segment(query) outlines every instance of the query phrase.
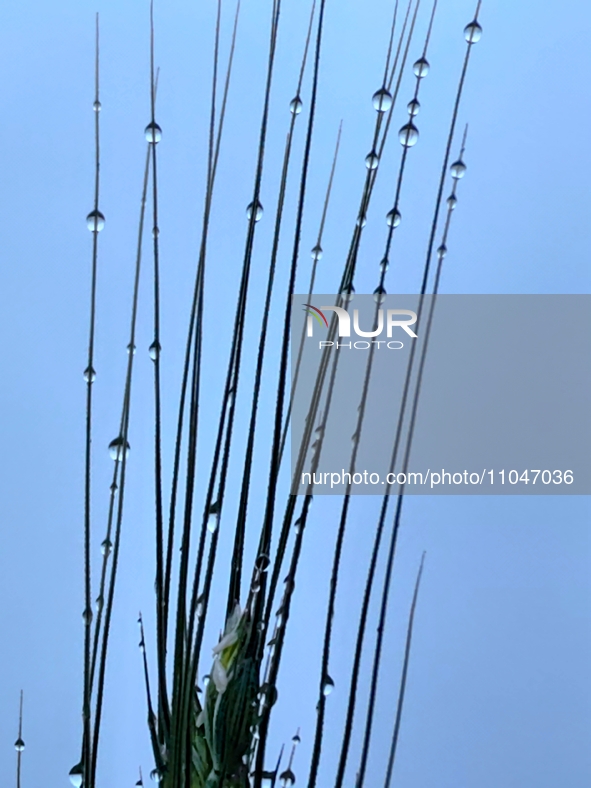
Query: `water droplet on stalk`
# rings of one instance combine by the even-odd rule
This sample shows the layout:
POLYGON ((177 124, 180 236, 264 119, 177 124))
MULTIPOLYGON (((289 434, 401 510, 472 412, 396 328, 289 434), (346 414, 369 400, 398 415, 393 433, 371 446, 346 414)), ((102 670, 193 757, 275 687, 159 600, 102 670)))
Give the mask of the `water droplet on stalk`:
POLYGON ((260 553, 255 562, 255 568, 261 572, 265 572, 268 570, 270 563, 270 559, 268 555, 264 553, 260 553))
POLYGON ((156 768, 151 771, 150 776, 152 780, 159 783, 162 779, 162 775, 159 769, 157 768, 156 768))
POLYGON ((464 31, 464 35, 466 40, 469 44, 473 44, 478 42, 481 38, 482 34, 482 28, 478 21, 474 20, 465 27, 464 31))
POLYGON ((375 150, 373 150, 365 157, 365 164, 368 170, 375 170, 378 166, 379 158, 375 150))
POLYGON ((216 501, 210 505, 208 512, 207 527, 208 531, 213 534, 217 529, 219 524, 220 514, 220 504, 216 501))
POLYGON ((149 355, 152 361, 156 361, 160 354, 161 350, 161 346, 159 342, 155 341, 149 346, 149 355))
POLYGON ((151 122, 146 126, 145 130, 145 134, 146 140, 150 143, 156 144, 160 142, 162 138, 162 130, 160 126, 155 122, 151 122))
POLYGON ((292 741, 296 745, 301 743, 301 738, 298 732, 297 734, 293 736, 292 741))
POLYGON ((254 221, 257 222, 262 218, 263 214, 263 207, 260 201, 256 201, 256 205, 252 201, 247 207, 247 219, 250 220, 253 216, 253 207, 255 208, 254 213, 254 221))
POLYGON ((383 258, 381 262, 380 263, 380 267, 381 271, 386 272, 389 270, 389 262, 388 258, 383 258))
POLYGON ((412 147, 417 143, 419 136, 418 128, 411 122, 410 122, 402 127, 399 132, 399 139, 403 147, 412 147))
POLYGON ((414 98, 408 103, 407 108, 408 112, 411 117, 414 117, 418 115, 421 107, 419 100, 414 98))
POLYGON ((399 211, 395 208, 388 212, 386 219, 387 225, 394 228, 398 227, 401 221, 401 215, 399 211))
POLYGON ((96 377, 96 372, 93 367, 89 366, 84 371, 84 378, 87 383, 92 383, 95 381, 96 377))
POLYGON ((276 687, 266 682, 261 688, 259 695, 259 698, 263 707, 269 708, 273 706, 276 702, 278 697, 278 693, 276 687))
POLYGON ((441 260, 446 256, 447 252, 447 248, 445 244, 441 244, 437 250, 437 254, 439 259, 441 260))
POLYGON ((374 93, 372 100, 373 105, 376 111, 381 112, 386 112, 391 109, 393 101, 392 96, 388 90, 384 87, 374 93))
POLYGON ((119 436, 109 443, 109 453, 112 459, 117 462, 122 461, 124 457, 127 458, 130 448, 129 442, 125 442, 124 441, 123 437, 119 436), (124 449, 124 442, 126 447, 124 449))
POLYGON ((318 243, 311 251, 311 256, 314 261, 318 261, 322 259, 323 254, 323 250, 321 246, 318 243))
POLYGON ((112 545, 111 541, 107 538, 101 543, 101 553, 106 556, 110 555, 112 549, 112 545))
POLYGON ((93 103, 93 110, 96 112, 100 112, 102 108, 101 102, 99 100, 95 100, 93 103))
POLYGON ((93 615, 91 608, 87 608, 83 611, 83 615, 82 615, 85 625, 89 625, 92 623, 93 615))
POLYGON ((356 225, 362 228, 364 228, 365 227, 367 222, 365 214, 361 214, 357 217, 356 224, 356 225))
POLYGON ((105 222, 105 217, 101 212, 97 210, 93 210, 87 215, 86 220, 87 225, 88 229, 92 232, 100 232, 104 228, 105 222))
POLYGON ((456 196, 452 194, 447 200, 447 205, 450 210, 454 210, 456 206, 458 201, 456 196))
POLYGON ((327 674, 323 684, 323 693, 325 697, 331 694, 335 686, 334 682, 330 676, 327 674))
POLYGON ((73 766, 69 773, 69 778, 71 783, 74 788, 81 788, 83 780, 83 768, 81 762, 73 766))
POLYGON ((414 63, 413 68, 414 73, 417 77, 422 78, 426 77, 428 74, 430 69, 430 65, 426 58, 421 57, 414 63))
POLYGON ((386 289, 382 286, 378 286, 374 291, 374 299, 378 304, 382 304, 385 300, 386 294, 386 289))
POLYGON ((290 103, 290 111, 292 114, 297 115, 301 113, 303 107, 303 103, 300 97, 296 95, 290 103))
POLYGON ((101 612, 103 608, 104 602, 102 595, 100 595, 96 598, 95 603, 97 612, 101 612))
POLYGON ((272 788, 275 778, 275 772, 270 772, 264 771, 261 776, 261 784, 262 788, 272 788))
POLYGON ((280 776, 280 780, 283 788, 291 788, 295 783, 295 775, 291 769, 286 769, 280 776))
POLYGON ((452 176, 456 181, 464 177, 467 168, 463 161, 459 159, 451 165, 450 171, 452 176))
POLYGON ((355 295, 355 289, 352 283, 351 284, 345 285, 341 291, 341 295, 347 303, 353 300, 355 295))
POLYGON ((15 742, 14 746, 16 751, 20 752, 24 751, 25 747, 25 743, 21 737, 19 737, 15 742))
POLYGON ((129 343, 126 348, 127 354, 129 355, 130 353, 134 355, 135 355, 136 348, 135 344, 129 343))

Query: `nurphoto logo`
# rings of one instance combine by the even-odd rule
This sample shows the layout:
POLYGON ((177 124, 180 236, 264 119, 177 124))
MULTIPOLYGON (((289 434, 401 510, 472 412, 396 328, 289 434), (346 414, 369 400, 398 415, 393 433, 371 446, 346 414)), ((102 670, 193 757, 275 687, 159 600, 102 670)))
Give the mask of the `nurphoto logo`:
MULTIPOLYGON (((400 340, 392 340, 394 328, 399 328, 414 340, 418 335, 409 327, 417 323, 417 314, 411 310, 399 309, 379 309, 377 313, 377 326, 374 330, 368 331, 361 329, 359 322, 359 309, 353 309, 353 331, 357 336, 365 338, 379 337, 386 329, 386 336, 390 341, 383 340, 361 341, 342 343, 325 340, 319 340, 319 349, 335 347, 339 349, 344 347, 367 350, 373 343, 379 350, 381 345, 385 344, 388 349, 400 350, 405 346, 400 340)), ((304 310, 307 314, 307 338, 314 338, 314 323, 317 322, 322 328, 329 329, 329 323, 324 312, 329 311, 336 314, 338 321, 338 337, 342 338, 351 336, 351 316, 347 310, 341 307, 333 306, 323 306, 319 308, 309 304, 304 304, 304 310)))

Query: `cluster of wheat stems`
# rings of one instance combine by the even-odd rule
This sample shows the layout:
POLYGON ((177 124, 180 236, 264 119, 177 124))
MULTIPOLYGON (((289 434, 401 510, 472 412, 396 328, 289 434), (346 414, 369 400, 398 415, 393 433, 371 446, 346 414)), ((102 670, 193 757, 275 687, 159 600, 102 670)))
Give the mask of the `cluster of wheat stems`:
MULTIPOLYGON (((154 431, 156 631, 150 649, 140 620, 149 730, 154 758, 151 778, 170 788, 291 787, 297 779, 315 787, 325 735, 325 706, 333 685, 329 672, 334 611, 351 495, 350 489, 343 498, 331 570, 323 580, 330 588, 319 668, 316 730, 304 732, 313 740, 311 762, 297 769, 294 760, 300 736, 297 732, 289 749, 278 756, 268 751, 269 730, 277 697, 283 649, 313 495, 291 496, 280 483, 293 389, 297 385, 299 356, 293 353, 294 373, 289 385, 291 299, 303 261, 300 247, 321 67, 326 0, 314 0, 297 83, 286 102, 289 112, 277 204, 265 213, 275 223, 258 349, 253 358, 245 351, 244 330, 257 225, 264 212, 260 200, 282 0, 270 0, 270 37, 257 158, 228 361, 213 455, 207 473, 196 467, 201 402, 209 390, 203 363, 204 311, 210 224, 227 104, 231 96, 234 49, 239 30, 240 0, 236 3, 229 32, 229 60, 221 64, 222 0, 218 0, 213 52, 206 176, 200 241, 180 386, 171 490, 163 490, 161 371, 158 145, 163 135, 158 123, 153 8, 151 12, 150 70, 149 81, 151 116, 145 130, 147 145, 128 342, 129 351, 119 426, 109 449, 114 461, 107 523, 102 542, 102 564, 94 589, 91 582, 91 466, 96 298, 100 232, 106 223, 100 205, 100 74, 98 17, 96 41, 94 205, 86 220, 92 237, 90 320, 86 380, 86 474, 84 532, 84 669, 80 758, 69 774, 74 788, 95 788, 109 644, 122 533, 139 283, 144 258, 145 228, 150 232, 153 313, 154 431), (246 446, 240 447, 242 472, 236 519, 224 518, 229 464, 235 449, 236 399, 244 364, 252 365, 252 386, 246 446), (283 318, 274 413, 259 413, 258 405, 267 354, 271 303, 282 304, 283 318), (214 648, 203 640, 214 574, 221 560, 231 564, 221 638, 214 648), (286 291, 278 293, 275 280, 289 188, 295 188, 296 211, 286 291), (272 433, 271 458, 262 488, 254 468, 255 445, 263 424, 272 433), (234 534, 231 556, 218 556, 218 539, 222 526, 234 534), (254 496, 265 498, 264 517, 255 526, 247 515, 254 496), (297 123, 306 126, 302 159, 294 161, 293 142, 297 123), (254 564, 245 559, 247 522, 256 545, 254 564)), ((373 99, 375 123, 366 158, 366 174, 348 253, 333 283, 341 305, 347 307, 354 293, 354 279, 365 222, 396 106, 400 104, 402 76, 412 69, 415 80, 406 122, 394 131, 401 145, 399 170, 386 216, 386 239, 375 291, 377 305, 385 293, 386 275, 400 218, 405 165, 417 140, 421 86, 429 71, 428 53, 438 0, 429 7, 426 36, 417 42, 416 29, 422 0, 396 0, 381 73, 373 99)), ((376 526, 351 667, 346 717, 329 735, 342 743, 333 785, 341 788, 351 767, 358 787, 364 785, 375 720, 376 693, 383 654, 383 635, 404 496, 387 489, 376 526), (368 698, 362 703, 359 694, 361 655, 368 647, 373 655, 368 698), (369 644, 368 620, 371 595, 379 599, 378 638, 369 644), (377 588, 376 565, 383 552, 386 568, 382 586, 377 588), (359 751, 351 745, 355 724, 362 733, 359 751)), ((451 218, 457 203, 457 185, 464 173, 465 132, 461 145, 456 143, 459 108, 472 49, 480 37, 479 6, 464 32, 466 48, 451 116, 422 277, 421 295, 438 292, 451 218), (454 143, 460 155, 452 157, 454 143)), ((318 463, 336 368, 327 354, 319 368, 304 437, 293 472, 297 475, 310 446, 318 463)), ((391 783, 402 713, 421 563, 410 612, 398 701, 392 714, 390 755, 383 774, 371 774, 371 782, 391 783)), ((308 293, 313 293, 339 145, 337 141, 309 274, 308 293)), ((406 394, 404 406, 415 414, 418 392, 406 394)), ((22 728, 17 739, 19 788, 22 728)), ((431 315, 418 315, 428 329, 431 315)), ((401 448, 396 441, 392 464, 401 448)), ((424 357, 409 361, 422 366, 424 357)))

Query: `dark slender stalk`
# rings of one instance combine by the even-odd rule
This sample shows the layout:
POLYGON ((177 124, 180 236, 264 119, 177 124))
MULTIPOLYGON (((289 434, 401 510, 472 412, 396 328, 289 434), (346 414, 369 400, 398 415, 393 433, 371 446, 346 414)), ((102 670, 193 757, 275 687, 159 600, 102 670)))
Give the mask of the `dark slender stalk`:
MULTIPOLYGON (((358 787, 363 784, 366 769, 374 716, 377 685, 383 642, 383 633, 388 606, 390 586, 397 539, 401 520, 404 486, 398 498, 388 554, 379 620, 378 635, 373 663, 369 697, 368 713, 366 719, 362 753, 358 777, 358 787)), ((472 43, 468 41, 466 54, 457 90, 444 159, 444 164, 438 189, 435 209, 421 289, 417 323, 417 331, 420 324, 424 294, 425 296, 434 241, 451 147, 471 51, 472 43)), ((399 428, 405 416, 408 389, 417 345, 412 344, 399 422, 399 428)), ((420 377, 412 406, 412 413, 404 463, 405 470, 409 457, 420 389, 420 377)), ((425 357, 428 340, 428 330, 424 341, 423 358, 425 357)), ((477 20, 481 2, 479 0, 474 18, 477 20)), ((394 456, 390 468, 394 468, 394 456)))
POLYGON ((93 240, 92 253, 90 311, 90 319, 86 375, 86 423, 85 446, 84 535, 84 586, 85 590, 84 617, 84 662, 83 719, 82 767, 84 776, 90 773, 91 752, 90 668, 91 662, 91 623, 92 619, 90 546, 91 538, 91 474, 92 420, 93 402, 92 389, 95 375, 94 364, 98 254, 98 233, 100 228, 99 209, 100 169, 100 145, 99 34, 99 18, 97 13, 95 33, 95 84, 94 113, 95 167, 93 219, 91 223, 93 240))
MULTIPOLYGON (((262 379, 264 357, 266 346, 270 310, 284 209, 286 190, 292 147, 295 123, 299 113, 292 109, 290 124, 285 147, 272 247, 263 315, 251 405, 251 411, 240 498, 236 527, 226 614, 227 619, 240 598, 244 541, 257 421, 258 403, 262 379)), ((307 37, 294 101, 299 101, 311 35, 315 6, 315 2, 311 11, 307 37)))
POLYGON ((163 576, 164 552, 162 474, 161 369, 160 316, 160 260, 159 237, 157 144, 161 133, 156 123, 156 81, 154 57, 154 3, 150 2, 150 123, 151 133, 148 134, 151 163, 152 185, 153 282, 153 321, 154 336, 150 351, 154 367, 154 472, 155 494, 156 546, 156 576, 155 580, 156 602, 158 694, 159 714, 168 729, 170 716, 166 680, 166 644, 164 634, 163 576))
POLYGON ((423 553, 415 585, 410 611, 407 629, 405 645, 405 651, 394 726, 390 749, 385 782, 384 784, 385 788, 390 788, 400 728, 405 695, 412 642, 414 623, 416 608, 425 558, 425 553, 423 553))
MULTIPOLYGON (((95 640, 97 649, 99 638, 102 633, 98 666, 97 690, 92 745, 92 755, 88 777, 88 784, 94 787, 95 781, 103 701, 107 654, 120 548, 126 473, 130 404, 138 304, 140 274, 141 270, 142 246, 150 157, 148 148, 142 191, 140 210, 130 326, 130 340, 128 346, 128 357, 119 434, 121 441, 116 456, 111 495, 110 519, 112 516, 115 490, 119 490, 115 522, 115 530, 111 571, 108 584, 108 593, 104 613, 104 625, 101 634, 98 622, 95 630, 95 640)), ((111 518, 108 525, 107 538, 110 542, 111 518)), ((105 566, 109 554, 105 554, 103 566, 105 566)), ((102 605, 98 616, 102 616, 102 605)))
POLYGON ((18 736, 15 745, 17 753, 16 785, 16 788, 21 788, 21 767, 22 753, 24 749, 24 743, 22 738, 23 708, 23 692, 21 689, 20 694, 19 715, 18 736))
MULTIPOLYGON (((311 252, 313 261, 308 288, 308 301, 311 297, 314 289, 317 266, 323 253, 322 245, 323 235, 338 157, 342 130, 342 121, 341 121, 338 134, 328 183, 316 243, 311 252)), ((297 357, 292 377, 289 402, 285 416, 280 449, 280 463, 282 459, 286 441, 293 400, 298 380, 305 339, 305 333, 306 327, 303 323, 297 357)))

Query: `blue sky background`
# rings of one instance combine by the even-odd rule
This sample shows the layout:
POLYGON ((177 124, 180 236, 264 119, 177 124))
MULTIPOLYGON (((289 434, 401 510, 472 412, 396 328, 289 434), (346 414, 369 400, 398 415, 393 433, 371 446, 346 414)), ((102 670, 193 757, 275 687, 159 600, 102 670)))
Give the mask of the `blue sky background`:
MULTIPOLYGON (((118 428, 145 141, 142 132, 149 118, 148 2, 24 1, 3 10, 0 28, 0 329, 2 333, 0 423, 3 456, 0 489, 0 632, 0 775, 13 779, 19 688, 25 688, 24 785, 67 785, 67 771, 77 759, 80 738, 84 380, 91 241, 84 219, 92 205, 94 12, 101 11, 102 209, 107 219, 100 250, 94 489, 97 562, 112 468, 106 448, 118 428)), ((588 737, 591 726, 591 643, 589 499, 473 497, 407 500, 396 568, 377 734, 368 775, 374 782, 382 775, 408 604, 421 552, 428 551, 395 778, 399 788, 587 786, 591 777, 588 737)), ((547 0, 541 5, 485 0, 481 15, 485 35, 474 51, 459 123, 470 122, 466 178, 462 182, 442 284, 443 293, 588 293, 590 288, 591 122, 587 92, 591 11, 581 0, 547 0)), ((199 233, 206 137, 214 3, 170 2, 157 6, 157 62, 161 67, 158 119, 163 129, 160 157, 165 447, 170 457, 175 398, 199 233)), ((303 241, 302 282, 306 279, 338 125, 343 118, 343 141, 316 290, 329 293, 337 284, 356 213, 374 119, 370 96, 380 85, 392 3, 385 0, 328 0, 318 113, 303 241)), ((149 278, 145 277, 139 330, 122 569, 118 588, 100 769, 101 784, 134 785, 139 762, 149 773, 150 758, 135 620, 140 607, 151 622, 153 572, 149 278)), ((270 2, 245 0, 215 207, 208 277, 206 425, 216 416, 238 274, 246 229, 245 208, 250 199, 261 105, 270 2)), ((421 89, 420 142, 410 155, 395 255, 385 284, 389 292, 417 290, 454 92, 465 46, 461 30, 474 14, 472 1, 441 0, 430 52, 432 70, 421 89)), ((272 747, 276 748, 301 725, 303 742, 294 771, 303 776, 312 736, 327 573, 336 526, 335 501, 316 500, 300 573, 272 747)), ((344 707, 348 657, 378 502, 356 500, 343 561, 343 586, 338 605, 326 752, 321 779, 329 779, 338 750, 337 726, 344 707)), ((303 45, 309 3, 284 0, 262 200, 270 217, 278 186, 278 169, 303 45)), ((383 160, 354 285, 359 293, 374 290, 401 148, 393 134, 383 160)), ((272 222, 263 220, 258 228, 247 342, 255 350, 272 222)), ((393 128, 402 126, 413 87, 410 71, 404 82, 393 128)), ((276 344, 271 350, 260 412, 271 405, 276 344)), ((291 236, 285 231, 279 287, 285 283, 291 236)), ((264 438, 256 457, 261 482, 268 465, 264 438)), ((213 647, 221 620, 221 604, 206 637, 213 647)), ((213 433, 205 426, 200 459, 207 458, 213 433)), ((296 148, 301 153, 306 113, 302 113, 296 148)), ((296 197, 293 180, 288 210, 293 218, 296 197)), ((413 61, 423 47, 418 37, 410 52, 413 61)), ((255 501, 250 514, 256 526, 261 504, 255 501)), ((426 27, 427 6, 421 11, 419 37, 426 27)), ((226 53, 231 9, 225 13, 226 53)), ((221 549, 231 536, 222 526, 221 549)))

